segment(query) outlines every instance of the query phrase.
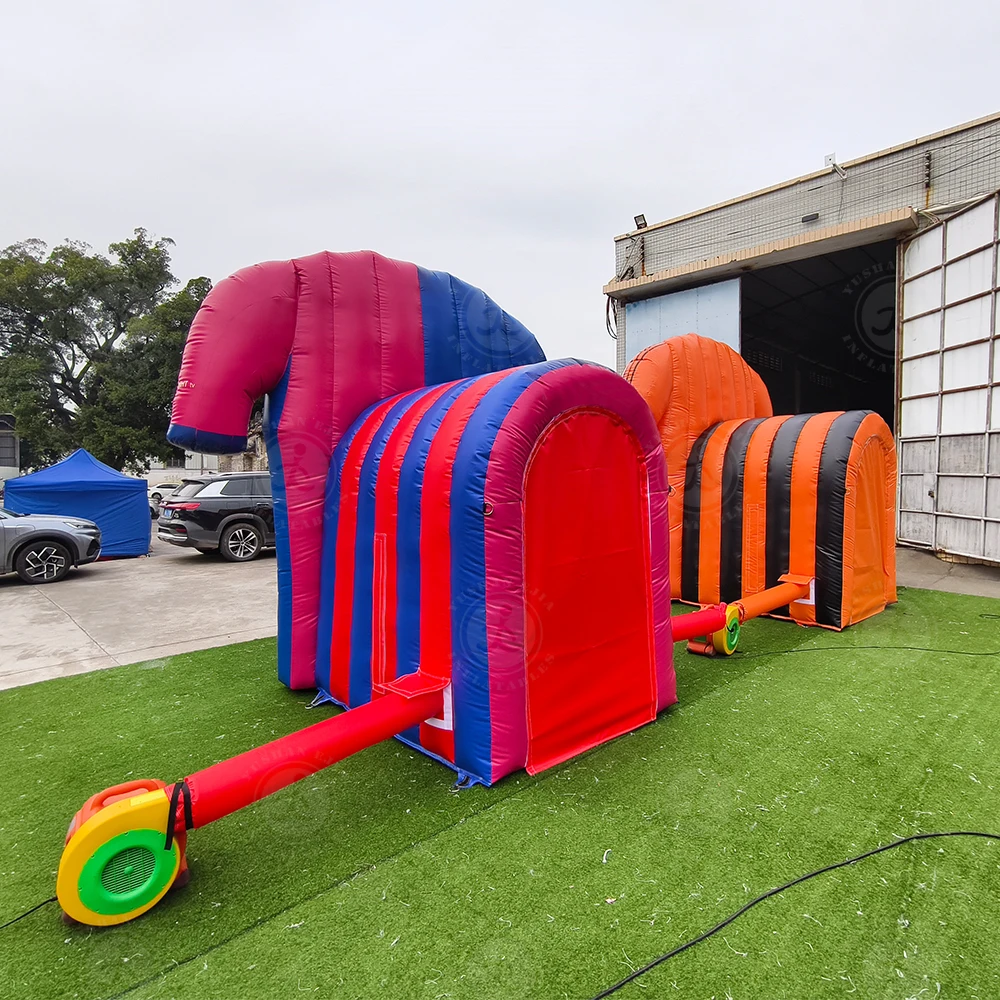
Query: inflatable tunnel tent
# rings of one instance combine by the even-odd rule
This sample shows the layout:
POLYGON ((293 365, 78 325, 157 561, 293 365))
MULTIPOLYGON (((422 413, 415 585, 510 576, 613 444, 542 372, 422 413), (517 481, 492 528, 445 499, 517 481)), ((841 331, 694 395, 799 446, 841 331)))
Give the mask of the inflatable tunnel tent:
POLYGON ((896 600, 895 551, 896 456, 891 432, 880 416, 868 410, 774 417, 764 383, 732 348, 691 333, 643 350, 629 365, 624 376, 648 402, 660 430, 670 475, 671 580, 673 598, 700 604, 737 600, 776 586, 784 574, 815 580, 810 596, 773 612, 778 617, 839 629, 877 613, 896 600))
POLYGON ((405 731, 402 737, 474 780, 489 783, 517 768, 541 769, 654 718, 657 711, 674 701, 667 556, 666 471, 656 426, 640 395, 613 371, 573 361, 547 362, 531 332, 480 291, 451 276, 367 253, 326 254, 246 268, 217 285, 203 303, 185 347, 168 438, 175 444, 219 452, 243 448, 253 398, 266 393, 265 427, 275 504, 279 586, 278 676, 293 688, 317 687, 327 697, 353 710, 390 692, 446 691, 441 716, 405 731))
POLYGON ((609 369, 570 360, 547 362, 530 333, 479 291, 448 276, 367 253, 319 255, 247 269, 217 285, 203 303, 186 344, 169 437, 175 444, 215 451, 242 449, 253 399, 264 393, 279 558, 279 672, 290 687, 313 687, 349 709, 168 784, 154 778, 115 786, 90 798, 71 823, 57 876, 57 897, 66 915, 94 926, 121 923, 149 910, 185 872, 186 834, 394 735, 456 769, 465 781, 489 784, 522 767, 534 773, 650 721, 676 698, 672 659, 666 466, 656 424, 642 396, 609 369), (121 893, 122 871, 133 866, 135 843, 141 843, 154 863, 121 893))
POLYGON ((355 707, 388 690, 432 680, 446 686, 443 714, 403 734, 404 740, 455 767, 463 777, 488 784, 521 767, 535 773, 649 721, 676 700, 670 628, 665 467, 657 431, 641 398, 619 377, 601 366, 557 360, 418 390, 380 403, 363 413, 342 439, 333 457, 327 486, 317 684, 332 700, 355 707))
POLYGON ((151 522, 146 481, 124 475, 101 462, 81 448, 53 466, 7 481, 5 485, 5 507, 17 513, 51 514, 84 518, 96 522, 101 530, 101 555, 121 557, 147 555, 150 546, 151 522))

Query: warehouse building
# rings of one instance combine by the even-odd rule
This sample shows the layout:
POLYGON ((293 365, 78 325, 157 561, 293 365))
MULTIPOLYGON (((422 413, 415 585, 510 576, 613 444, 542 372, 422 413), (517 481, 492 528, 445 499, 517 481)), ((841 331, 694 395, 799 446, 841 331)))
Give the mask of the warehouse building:
POLYGON ((16 423, 14 415, 0 413, 0 489, 7 479, 16 478, 20 473, 19 450, 19 443, 16 431, 16 423))
POLYGON ((895 431, 899 461, 898 541, 973 560, 1000 563, 1000 347, 997 343, 998 221, 1000 182, 1000 114, 994 115, 841 164, 831 154, 823 170, 651 226, 637 215, 634 230, 616 238, 616 276, 604 287, 609 299, 609 328, 617 338, 618 371, 643 348, 691 330, 722 341, 739 351, 766 382, 776 414, 866 408, 880 413, 895 431))

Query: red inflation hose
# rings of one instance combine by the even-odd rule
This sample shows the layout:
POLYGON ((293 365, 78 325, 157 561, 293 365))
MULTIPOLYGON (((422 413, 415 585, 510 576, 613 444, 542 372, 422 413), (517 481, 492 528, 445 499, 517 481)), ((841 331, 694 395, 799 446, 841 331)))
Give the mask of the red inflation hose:
POLYGON ((677 642, 700 636, 707 636, 726 627, 726 604, 721 604, 683 615, 673 616, 671 620, 673 641, 677 642))
MULTIPOLYGON (((443 707, 443 692, 438 690, 407 697, 391 692, 373 701, 199 771, 185 779, 190 795, 192 827, 201 827, 248 805, 365 748, 441 714, 443 707)), ((177 815, 177 828, 185 829, 183 815, 177 815)))

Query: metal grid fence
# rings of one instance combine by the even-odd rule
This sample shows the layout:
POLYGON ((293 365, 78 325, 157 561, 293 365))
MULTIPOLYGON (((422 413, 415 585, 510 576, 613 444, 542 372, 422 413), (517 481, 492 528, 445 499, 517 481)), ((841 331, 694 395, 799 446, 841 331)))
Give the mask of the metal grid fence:
POLYGON ((993 196, 922 232, 904 246, 902 271, 900 333, 898 337, 899 377, 899 539, 904 542, 974 559, 1000 563, 1000 347, 997 340, 999 198, 993 196))

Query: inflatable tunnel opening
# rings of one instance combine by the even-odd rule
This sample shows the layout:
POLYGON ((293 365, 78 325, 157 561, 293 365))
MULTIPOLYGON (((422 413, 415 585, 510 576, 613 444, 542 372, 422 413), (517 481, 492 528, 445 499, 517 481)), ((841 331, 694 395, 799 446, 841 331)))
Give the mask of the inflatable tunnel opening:
POLYGON ((580 409, 549 426, 532 453, 525 479, 525 606, 527 707, 529 740, 527 769, 532 774, 653 719, 656 684, 654 654, 650 641, 653 612, 647 539, 649 532, 647 476, 642 448, 623 424, 598 411, 580 409))
POLYGON ((747 272, 741 279, 741 354, 764 381, 776 413, 789 414, 838 410, 872 409, 894 430, 895 409, 895 369, 896 243, 890 240, 747 272))

